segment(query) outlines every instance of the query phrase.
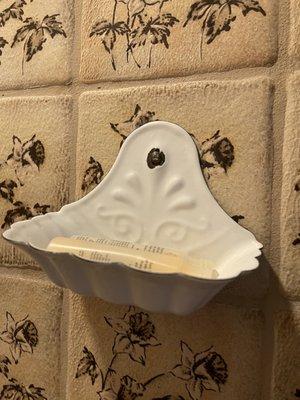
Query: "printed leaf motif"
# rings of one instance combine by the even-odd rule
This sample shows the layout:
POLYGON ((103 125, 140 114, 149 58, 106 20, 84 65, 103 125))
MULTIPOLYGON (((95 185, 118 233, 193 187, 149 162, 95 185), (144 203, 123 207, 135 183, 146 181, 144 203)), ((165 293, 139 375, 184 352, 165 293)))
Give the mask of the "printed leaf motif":
POLYGON ((99 369, 93 354, 86 347, 83 348, 84 357, 82 357, 78 364, 76 373, 75 378, 79 378, 81 376, 86 375, 86 374, 90 376, 92 384, 93 386, 99 374, 99 369))
POLYGON ((235 158, 234 151, 234 147, 230 140, 226 137, 221 137, 219 129, 213 136, 203 141, 199 147, 199 151, 201 160, 201 165, 208 179, 209 179, 212 173, 221 172, 227 173, 228 168, 232 166, 235 158))
POLYGON ((41 22, 30 17, 25 19, 22 27, 18 29, 14 37, 11 47, 14 47, 16 44, 24 41, 24 51, 22 65, 22 73, 24 73, 24 62, 29 62, 33 57, 38 52, 43 50, 43 44, 47 41, 48 37, 46 33, 53 39, 55 36, 60 35, 64 36, 66 38, 67 36, 62 26, 61 22, 57 20, 58 14, 54 14, 50 16, 46 15, 41 22))
POLYGON ((36 387, 32 384, 26 387, 18 383, 15 379, 10 379, 11 383, 7 385, 4 385, 2 390, 0 394, 0 400, 48 400, 43 393, 45 389, 38 387, 36 387))
POLYGON ((140 105, 136 104, 134 111, 130 118, 120 123, 110 123, 111 129, 120 135, 122 139, 120 146, 121 147, 124 141, 131 132, 135 129, 147 123, 155 120, 155 112, 151 111, 143 111, 140 105))
POLYGON ((37 203, 32 207, 26 205, 22 202, 20 201, 16 201, 18 202, 13 203, 14 208, 7 211, 4 220, 3 224, 1 225, 1 229, 5 229, 11 226, 14 222, 26 220, 30 219, 35 216, 39 215, 43 215, 47 213, 49 211, 50 205, 41 205, 37 203))
POLYGON ((17 183, 14 181, 10 179, 5 179, 4 181, 0 182, 0 196, 11 203, 15 202, 14 201, 15 194, 14 193, 14 189, 17 188, 17 183))
POLYGON ((102 20, 104 21, 99 22, 94 25, 90 34, 90 37, 99 36, 103 45, 105 49, 111 56, 111 62, 114 70, 116 70, 116 66, 114 57, 113 52, 114 46, 117 40, 117 36, 122 36, 129 32, 129 28, 127 24, 123 21, 114 22, 110 22, 106 20, 102 20))
POLYGON ((118 36, 122 36, 126 35, 127 45, 125 49, 127 64, 132 59, 137 67, 141 69, 141 64, 137 61, 134 50, 142 46, 148 46, 148 60, 147 64, 149 68, 151 67, 152 55, 152 46, 159 44, 163 44, 168 50, 169 46, 168 39, 170 35, 170 30, 179 20, 169 13, 162 13, 162 7, 170 0, 115 0, 111 20, 103 20, 95 24, 92 28, 90 33, 90 37, 99 36, 106 51, 110 54, 111 62, 113 69, 117 70, 116 61, 113 53, 117 40, 118 36), (122 5, 126 6, 127 21, 115 21, 117 8, 122 5), (158 14, 147 18, 147 9, 158 4, 158 14))
POLYGON ((140 18, 139 16, 140 26, 132 31, 131 35, 132 39, 129 46, 133 48, 137 46, 145 45, 148 40, 151 44, 155 45, 160 43, 165 45, 166 48, 170 47, 167 40, 170 35, 170 31, 169 27, 173 27, 179 20, 170 13, 166 13, 161 15, 154 18, 150 18, 145 22, 140 15, 140 18))
POLYGON ((206 35, 208 39, 206 44, 210 44, 220 33, 224 31, 228 31, 231 29, 230 25, 237 17, 231 14, 231 8, 229 4, 224 4, 223 6, 211 12, 207 21, 207 28, 206 35))
POLYGON ((254 11, 259 12, 263 15, 266 16, 266 12, 264 10, 260 5, 258 0, 232 0, 232 5, 235 5, 241 8, 243 15, 246 16, 250 11, 254 11))
POLYGON ((4 163, 0 164, 0 167, 4 165, 10 166, 14 169, 16 177, 20 185, 23 186, 23 183, 20 178, 20 173, 28 169, 32 172, 38 172, 40 167, 44 162, 45 158, 45 150, 43 145, 41 141, 36 138, 36 135, 34 135, 28 140, 23 143, 18 137, 14 135, 13 138, 13 146, 12 153, 8 155, 7 159, 4 163))
POLYGON ((61 35, 65 37, 66 38, 67 37, 66 33, 63 28, 62 22, 58 21, 57 18, 60 14, 54 14, 50 16, 48 15, 47 14, 44 18, 42 22, 42 27, 48 31, 49 35, 53 38, 57 35, 61 35))
POLYGON ((244 219, 246 218, 242 215, 234 215, 233 217, 232 215, 232 219, 236 222, 239 223, 239 221, 244 219))
POLYGON ((29 140, 22 142, 20 138, 15 135, 13 137, 13 149, 4 162, 0 163, 0 169, 6 166, 14 170, 16 181, 9 179, 4 179, 0 184, 0 197, 12 203, 13 207, 7 211, 0 229, 4 229, 8 227, 13 223, 19 220, 26 220, 38 215, 45 214, 49 211, 50 205, 36 203, 33 207, 25 204, 21 201, 15 201, 15 189, 24 186, 23 178, 29 174, 38 172, 45 160, 45 151, 44 146, 41 141, 36 138, 34 134, 29 140))
POLYGON ((154 335, 155 331, 155 327, 148 314, 143 312, 137 313, 128 312, 121 318, 113 318, 105 317, 105 320, 110 327, 116 332, 113 348, 113 354, 128 354, 130 358, 134 361, 145 365, 146 361, 146 348, 148 347, 161 345, 160 344, 154 335))
POLYGON ((300 245, 300 234, 299 232, 298 237, 291 243, 295 246, 300 245))
POLYGON ((203 352, 194 354, 190 347, 183 341, 181 343, 181 362, 172 369, 171 373, 177 378, 184 381, 189 397, 193 400, 199 400, 202 396, 205 390, 220 391, 222 385, 226 383, 228 376, 227 365, 221 355, 212 350, 212 347, 203 352))
POLYGON ((121 384, 117 394, 117 399, 120 400, 134 399, 138 397, 141 397, 146 389, 146 388, 143 384, 139 383, 134 379, 127 375, 121 378, 121 384))
POLYGON ((4 10, 0 13, 0 27, 3 27, 5 24, 10 18, 22 20, 22 17, 24 13, 23 8, 23 6, 27 4, 25 0, 16 0, 12 5, 4 10))
POLYGON ((161 9, 165 2, 170 1, 168 0, 117 0, 118 2, 123 3, 127 5, 127 9, 132 23, 134 23, 134 18, 138 15, 145 11, 146 7, 159 4, 161 9))
POLYGON ((16 322, 12 315, 8 311, 6 314, 6 328, 0 335, 0 339, 10 345, 10 351, 16 365, 17 364, 23 352, 32 353, 38 342, 38 334, 37 329, 35 325, 32 321, 28 320, 27 315, 23 320, 16 322))
POLYGON ((8 357, 4 355, 0 355, 0 374, 2 374, 7 378, 9 373, 9 369, 8 365, 12 364, 11 363, 8 357))
POLYGON ((97 393, 98 397, 99 395, 99 400, 118 400, 114 391, 110 388, 108 389, 102 390, 98 392, 97 393))
POLYGON ((139 397, 142 397, 146 389, 146 387, 144 384, 140 383, 130 376, 126 375, 121 378, 122 379, 113 380, 107 388, 102 389, 97 393, 100 400, 133 400, 139 397))
MULTIPOLYGON (((0 333, 0 340, 10 345, 9 346, 10 352, 17 365, 23 352, 32 354, 33 350, 37 345, 39 340, 38 337, 38 332, 34 323, 26 317, 17 322, 10 312, 6 312, 6 329, 0 333)), ((10 368, 11 362, 7 355, 2 354, 0 357, 0 374, 2 374, 2 379, 5 378, 7 383, 2 386, 0 393, 0 400, 48 400, 44 393, 44 388, 36 386, 32 384, 28 386, 23 385, 10 375, 11 373, 10 368)))
POLYGON ((224 32, 230 31, 232 22, 236 20, 237 16, 234 12, 234 7, 235 7, 241 10, 243 15, 247 16, 250 11, 260 12, 265 17, 266 13, 257 0, 199 0, 192 4, 188 13, 187 18, 183 26, 187 26, 188 23, 192 21, 202 21, 201 31, 200 54, 202 59, 202 50, 204 38, 206 38, 206 44, 209 44, 213 42, 217 36, 224 32))
MULTIPOLYGON (((0 58, 2 55, 4 47, 9 43, 3 38, 3 37, 0 37, 0 58)), ((0 64, 1 66, 1 61, 0 64)))
POLYGON ((152 47, 153 45, 162 44, 168 49, 169 47, 168 38, 170 35, 170 28, 174 26, 176 22, 180 21, 170 13, 165 13, 154 18, 150 17, 146 22, 140 15, 138 17, 140 24, 138 27, 131 32, 130 37, 131 39, 127 51, 131 51, 137 47, 144 46, 148 44, 150 45, 148 63, 148 67, 151 67, 152 47))
POLYGON ((94 187, 100 183, 104 174, 101 164, 97 161, 91 156, 89 160, 89 166, 85 171, 81 187, 82 191, 86 192, 94 187))
MULTIPOLYGON (((99 400, 134 400, 140 397, 150 398, 146 392, 153 382, 171 375, 180 380, 184 386, 188 397, 192 400, 200 400, 205 391, 221 391, 221 386, 226 384, 228 377, 228 371, 226 362, 220 354, 213 350, 213 346, 202 352, 198 353, 194 353, 187 343, 182 340, 180 344, 181 350, 181 357, 180 362, 171 370, 157 374, 146 381, 140 382, 128 375, 124 376, 119 374, 114 364, 120 354, 127 354, 133 362, 138 362, 145 365, 146 355, 146 349, 160 344, 154 336, 155 330, 155 326, 147 313, 143 312, 136 312, 134 307, 129 307, 128 311, 121 318, 105 317, 105 321, 115 332, 114 343, 112 349, 113 356, 103 377, 101 372, 101 378, 100 389, 97 393, 99 400), (142 354, 143 358, 136 357, 137 354, 142 354)), ((80 375, 88 373, 90 362, 92 360, 91 364, 95 365, 94 356, 85 348, 85 356, 80 361, 78 365, 80 372, 77 371, 76 378, 80 375)), ((162 397, 156 398, 152 398, 152 400, 185 400, 183 396, 169 394, 162 397)))

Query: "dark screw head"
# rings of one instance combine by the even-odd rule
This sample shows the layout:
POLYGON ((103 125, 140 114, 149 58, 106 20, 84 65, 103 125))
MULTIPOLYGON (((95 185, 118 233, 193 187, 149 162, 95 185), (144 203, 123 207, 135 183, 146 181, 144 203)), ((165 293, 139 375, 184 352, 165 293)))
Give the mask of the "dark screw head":
POLYGON ((158 166, 160 166, 164 164, 165 160, 165 156, 163 152, 158 148, 154 148, 148 153, 147 160, 147 164, 150 169, 152 169, 158 166))

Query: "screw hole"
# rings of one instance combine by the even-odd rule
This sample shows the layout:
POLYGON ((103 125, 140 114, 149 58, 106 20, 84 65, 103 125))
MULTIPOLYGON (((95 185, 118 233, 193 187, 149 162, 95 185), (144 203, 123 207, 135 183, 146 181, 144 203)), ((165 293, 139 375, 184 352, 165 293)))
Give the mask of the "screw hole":
POLYGON ((156 167, 161 166, 164 164, 165 160, 165 154, 158 148, 154 148, 148 153, 147 160, 147 164, 150 169, 154 169, 156 167))

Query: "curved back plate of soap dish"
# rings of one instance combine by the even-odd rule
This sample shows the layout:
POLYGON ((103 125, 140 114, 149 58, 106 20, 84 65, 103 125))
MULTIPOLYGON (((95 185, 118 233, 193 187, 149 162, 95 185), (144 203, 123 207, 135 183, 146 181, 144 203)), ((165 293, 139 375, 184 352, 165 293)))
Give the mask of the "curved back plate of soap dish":
POLYGON ((154 312, 168 312, 181 315, 187 314, 204 305, 227 284, 243 273, 256 269, 259 264, 257 258, 261 253, 262 246, 250 232, 235 222, 219 205, 210 192, 199 166, 199 155, 194 141, 186 131, 177 125, 168 122, 156 121, 147 124, 135 130, 125 141, 111 170, 99 185, 84 197, 73 203, 63 206, 59 212, 53 212, 24 221, 15 223, 3 233, 3 237, 31 255, 41 266, 54 283, 83 295, 95 296, 114 303, 135 305, 154 312), (137 270, 120 263, 104 263, 86 260, 67 253, 52 253, 46 250, 48 243, 56 236, 73 236, 71 235, 103 236, 114 239, 146 244, 151 244, 177 250, 191 257, 200 257, 212 261, 218 273, 218 279, 204 279, 188 276, 182 273, 156 273, 137 270))

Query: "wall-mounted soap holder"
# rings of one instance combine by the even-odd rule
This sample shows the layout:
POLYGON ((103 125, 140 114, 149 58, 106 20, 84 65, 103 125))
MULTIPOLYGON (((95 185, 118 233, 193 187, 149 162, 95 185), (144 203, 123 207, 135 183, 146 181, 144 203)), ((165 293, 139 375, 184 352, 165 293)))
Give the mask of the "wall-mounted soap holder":
POLYGON ((165 122, 152 122, 139 128, 131 134, 125 142, 114 165, 109 173, 97 187, 82 199, 65 206, 58 212, 53 212, 24 221, 15 223, 3 234, 4 238, 13 243, 31 255, 42 267, 53 282, 83 295, 96 296, 115 303, 136 305, 153 312, 169 312, 177 314, 187 314, 205 304, 227 284, 243 273, 257 268, 262 246, 251 233, 239 225, 223 211, 209 191, 199 166, 199 158, 196 146, 188 133, 179 126, 165 122), (217 279, 200 279, 177 273, 167 274, 140 271, 118 263, 102 263, 86 260, 70 254, 47 252, 46 248, 51 239, 57 236, 83 235, 95 237, 104 235, 110 238, 146 244, 152 244, 181 251, 190 256, 204 258, 212 261, 219 275, 217 279))

